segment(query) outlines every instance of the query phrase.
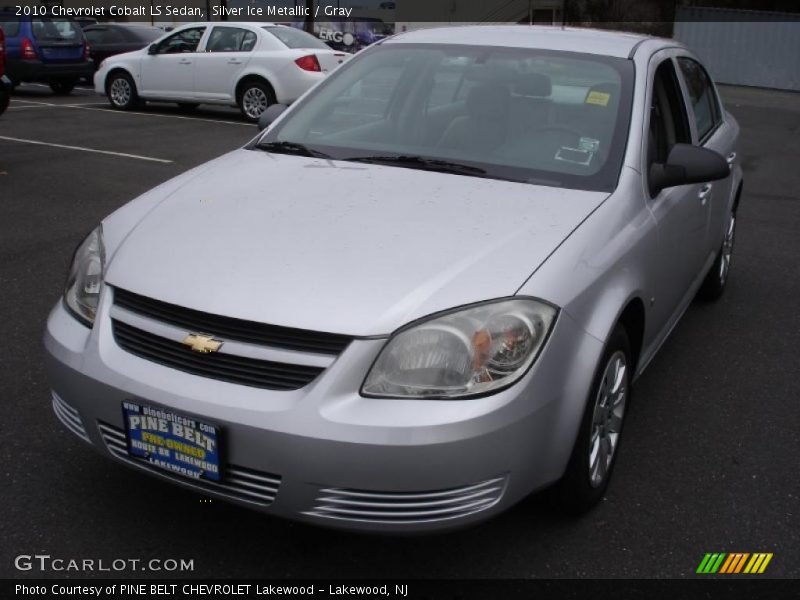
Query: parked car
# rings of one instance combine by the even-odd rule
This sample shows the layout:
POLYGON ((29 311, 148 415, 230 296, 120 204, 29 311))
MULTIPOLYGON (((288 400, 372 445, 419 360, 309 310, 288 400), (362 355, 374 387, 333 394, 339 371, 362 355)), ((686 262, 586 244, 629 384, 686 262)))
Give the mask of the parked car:
POLYGON ((6 57, 5 40, 3 30, 0 28, 0 114, 4 113, 8 106, 10 101, 11 83, 5 73, 6 57))
POLYGON ((94 25, 98 23, 97 19, 93 17, 73 17, 73 19, 81 28, 85 30, 89 26, 94 25))
POLYGON ((335 51, 309 34, 290 27, 268 23, 224 23, 196 23, 183 26, 141 50, 110 57, 103 62, 94 78, 96 92, 106 95, 113 107, 125 110, 134 108, 144 100, 174 101, 188 107, 203 103, 239 106, 244 117, 255 122, 269 104, 291 103, 345 60, 346 54, 335 51))
POLYGON ((587 30, 504 26, 431 29, 405 33, 366 49, 289 108, 270 106, 259 121, 265 130, 250 143, 155 188, 104 219, 76 250, 64 294, 49 316, 45 337, 54 411, 67 428, 109 458, 185 487, 283 517, 347 528, 389 531, 426 531, 472 524, 505 510, 536 490, 551 486, 569 512, 583 512, 601 500, 611 478, 634 385, 695 296, 719 299, 728 280, 743 179, 737 153, 739 129, 697 56, 674 40, 587 30))
POLYGON ((90 54, 97 68, 102 61, 111 56, 141 49, 164 36, 164 31, 156 27, 141 25, 131 25, 107 23, 85 26, 83 32, 90 45, 90 54))
POLYGON ((81 77, 91 76, 94 66, 90 56, 90 49, 80 27, 70 18, 38 16, 16 16, 13 12, 0 10, 0 28, 4 32, 6 40, 6 65, 7 75, 14 86, 22 82, 41 82, 49 84, 55 94, 69 94, 81 77))

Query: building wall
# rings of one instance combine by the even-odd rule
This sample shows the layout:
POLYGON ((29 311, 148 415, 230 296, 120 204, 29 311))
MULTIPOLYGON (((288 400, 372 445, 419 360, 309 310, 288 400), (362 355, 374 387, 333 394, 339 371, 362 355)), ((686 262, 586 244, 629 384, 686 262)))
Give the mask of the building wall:
POLYGON ((674 37, 687 45, 702 58, 714 79, 721 83, 800 91, 800 14, 778 13, 724 9, 691 7, 678 9, 674 31, 674 37))

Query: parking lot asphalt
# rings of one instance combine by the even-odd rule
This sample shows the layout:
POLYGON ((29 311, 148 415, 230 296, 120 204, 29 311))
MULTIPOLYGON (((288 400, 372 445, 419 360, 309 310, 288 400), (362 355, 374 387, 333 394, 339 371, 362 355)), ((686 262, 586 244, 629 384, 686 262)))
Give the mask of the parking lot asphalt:
MULTIPOLYGON (((337 578, 482 577, 692 577, 705 552, 774 552, 766 576, 800 577, 800 312, 800 100, 799 94, 724 87, 726 106, 742 124, 741 149, 745 180, 732 273, 724 298, 716 305, 694 304, 636 385, 614 479, 606 499, 592 513, 575 520, 554 511, 546 494, 534 495, 500 517, 472 529, 425 537, 396 538, 348 534, 285 521, 217 502, 116 465, 90 450, 60 425, 52 414, 41 341, 46 315, 59 297, 73 248, 104 216, 137 195, 183 171, 245 143, 257 132, 232 109, 201 109, 189 114, 165 105, 127 114, 109 110, 103 99, 80 89, 67 98, 56 98, 44 87, 23 86, 0 121, 0 312, 3 316, 0 417, 0 539, 0 577, 63 576, 67 573, 18 572, 12 562, 18 554, 44 554, 65 558, 194 558, 194 576, 337 578)), ((157 577, 159 573, 121 572, 116 575, 157 577)))

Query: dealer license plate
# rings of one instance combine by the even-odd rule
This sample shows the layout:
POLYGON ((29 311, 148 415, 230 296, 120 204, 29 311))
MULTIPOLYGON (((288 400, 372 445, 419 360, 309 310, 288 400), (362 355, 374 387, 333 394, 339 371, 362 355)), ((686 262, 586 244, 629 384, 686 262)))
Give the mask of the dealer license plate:
POLYGON ((129 455, 143 459, 154 466, 191 479, 207 479, 216 481, 220 480, 219 431, 217 427, 190 417, 184 417, 168 410, 141 405, 128 401, 122 403, 129 455))

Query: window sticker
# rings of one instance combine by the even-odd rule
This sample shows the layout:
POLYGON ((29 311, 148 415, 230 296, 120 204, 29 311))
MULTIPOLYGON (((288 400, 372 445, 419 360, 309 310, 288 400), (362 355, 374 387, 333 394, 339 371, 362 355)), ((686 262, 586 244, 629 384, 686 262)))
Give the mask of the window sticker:
POLYGON ((598 152, 599 148, 600 141, 596 139, 585 137, 581 137, 579 141, 578 149, 590 152, 598 152))
POLYGON ((594 155, 594 152, 579 148, 574 148, 562 146, 557 152, 554 158, 557 160, 585 166, 589 165, 594 155))
POLYGON ((610 98, 610 94, 608 93, 596 91, 590 91, 585 100, 585 104, 592 104, 600 106, 607 106, 609 102, 610 98))

